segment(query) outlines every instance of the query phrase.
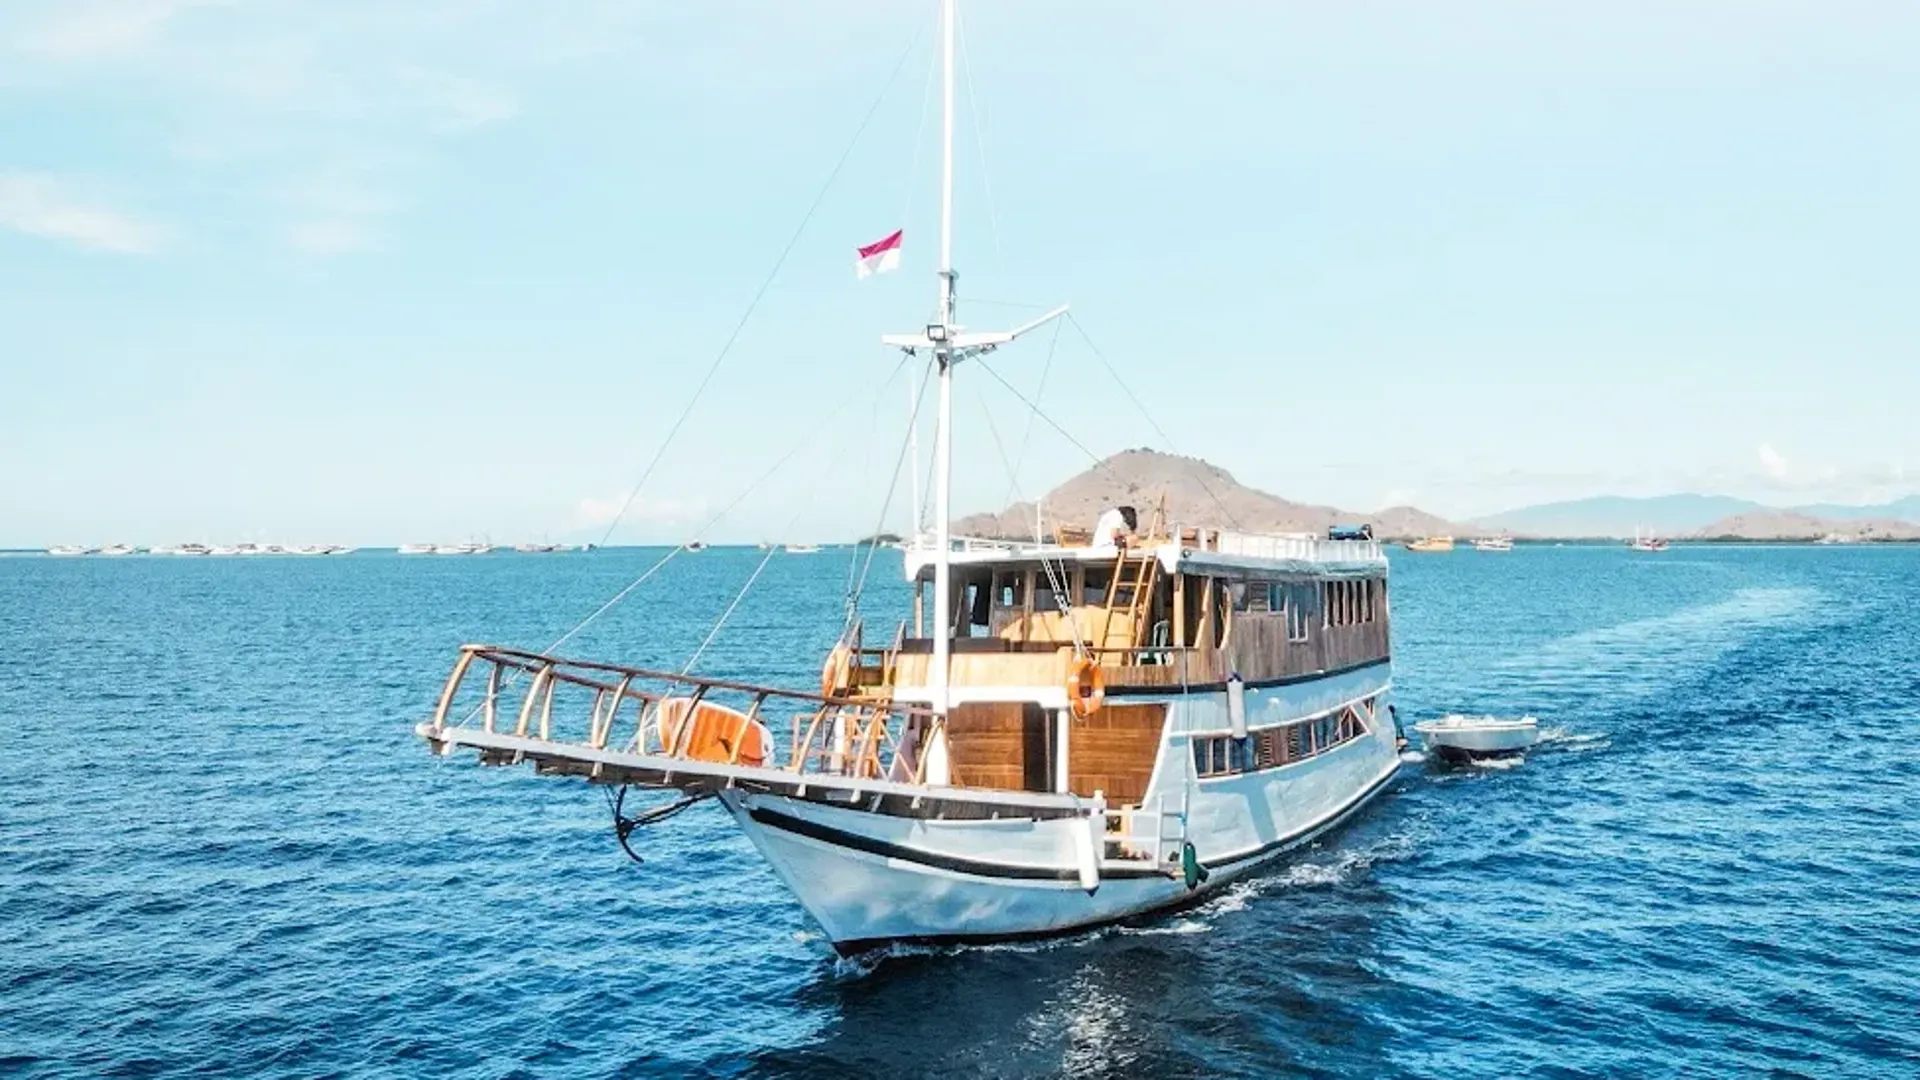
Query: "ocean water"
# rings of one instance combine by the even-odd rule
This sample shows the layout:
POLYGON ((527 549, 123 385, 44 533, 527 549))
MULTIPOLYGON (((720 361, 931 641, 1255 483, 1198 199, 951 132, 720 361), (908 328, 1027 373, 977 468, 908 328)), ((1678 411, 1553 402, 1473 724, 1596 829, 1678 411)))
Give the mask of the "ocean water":
MULTIPOLYGON (((1616 548, 1524 547, 1509 554, 1394 555, 1397 703, 1406 722, 1450 711, 1539 717, 1553 737, 1516 764, 1462 769, 1415 760, 1354 824, 1289 862, 1176 917, 1049 943, 838 959, 718 809, 704 805, 638 836, 644 866, 618 851, 601 794, 578 783, 430 757, 414 736, 462 640, 543 646, 661 554, 637 549, 557 556, 0 560, 0 1074, 27 1076, 627 1076, 1920 1075, 1920 548, 1686 548, 1648 557, 1616 548)), ((706 654, 702 668, 808 687, 838 623, 848 552, 778 557, 706 654)), ((717 548, 678 559, 569 645, 568 653, 672 666, 690 654, 760 555, 717 548)), ((904 610, 896 558, 882 558, 867 594, 872 611, 904 610)))

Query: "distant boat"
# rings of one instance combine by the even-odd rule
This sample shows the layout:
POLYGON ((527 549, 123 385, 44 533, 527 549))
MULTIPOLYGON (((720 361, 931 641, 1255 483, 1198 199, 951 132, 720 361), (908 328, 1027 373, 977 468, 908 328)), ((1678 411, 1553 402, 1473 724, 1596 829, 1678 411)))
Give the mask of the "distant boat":
POLYGON ((820 551, 819 545, 815 544, 788 544, 784 546, 784 551, 791 554, 801 554, 816 553, 820 551))
POLYGON ((1631 550, 1639 552, 1661 552, 1667 550, 1668 542, 1664 539, 1658 538, 1650 534, 1643 535, 1640 530, 1636 528, 1635 537, 1627 544, 1631 550))
POLYGON ((1490 552, 1509 552, 1514 548, 1512 537, 1504 536, 1481 538, 1473 541, 1473 549, 1477 551, 1490 552))
POLYGON ((430 544, 411 543, 400 545, 396 550, 398 554, 407 555, 432 554, 436 552, 436 545, 430 544))
POLYGON ((49 556, 70 557, 83 556, 94 553, 94 549, 76 545, 56 545, 46 549, 49 556))
POLYGON ((216 545, 209 548, 208 554, 216 556, 230 556, 240 554, 240 547, 231 545, 216 545))
POLYGON ((1451 536, 1426 537, 1405 544, 1406 549, 1413 552, 1428 553, 1451 552, 1454 548, 1454 540, 1451 536))
POLYGON ((470 541, 465 543, 432 545, 431 550, 433 554, 444 555, 467 555, 486 554, 493 550, 492 545, 484 543, 470 541))
POLYGON ((1823 545, 1851 544, 1856 542, 1857 538, 1851 535, 1837 532, 1830 532, 1819 538, 1816 543, 1823 545))
POLYGON ((692 540, 683 545, 684 550, 688 552, 697 552, 705 550, 708 546, 705 542, 698 540, 692 540))
POLYGON ((97 554, 107 556, 125 556, 135 554, 137 549, 132 546, 124 544, 115 544, 98 550, 97 554))

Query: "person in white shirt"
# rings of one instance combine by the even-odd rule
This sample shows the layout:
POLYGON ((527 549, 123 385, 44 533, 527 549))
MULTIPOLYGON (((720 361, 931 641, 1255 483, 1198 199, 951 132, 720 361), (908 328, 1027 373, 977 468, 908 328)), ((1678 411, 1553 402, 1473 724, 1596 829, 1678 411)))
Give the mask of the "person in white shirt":
POLYGON ((1122 506, 1106 510, 1097 521, 1092 532, 1091 543, 1097 547, 1115 547, 1124 545, 1125 541, 1137 528, 1137 517, 1135 509, 1129 506, 1122 506))

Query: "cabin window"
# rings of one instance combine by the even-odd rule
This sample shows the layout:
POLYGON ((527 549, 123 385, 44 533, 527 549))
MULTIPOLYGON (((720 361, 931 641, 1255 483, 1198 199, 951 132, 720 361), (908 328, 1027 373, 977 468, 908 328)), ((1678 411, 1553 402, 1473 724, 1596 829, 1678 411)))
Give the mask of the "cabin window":
POLYGON ((1371 579, 1352 581, 1331 581, 1324 583, 1326 619, 1327 626, 1358 625, 1375 621, 1378 607, 1376 600, 1378 592, 1375 581, 1371 579))
POLYGON ((1107 598, 1107 594, 1112 577, 1111 572, 1104 570, 1087 570, 1084 574, 1082 593, 1082 603, 1096 606, 1105 605, 1107 598))
POLYGON ((1273 586, 1273 610, 1285 612, 1287 627, 1287 639, 1291 642, 1304 642, 1308 640, 1311 626, 1319 619, 1320 599, 1320 588, 1318 582, 1288 583, 1273 586))
POLYGON ((1206 777, 1225 775, 1250 771, 1258 767, 1258 752, 1252 735, 1245 739, 1236 739, 1226 736, 1195 737, 1192 741, 1193 753, 1196 775, 1206 777))
POLYGON ((1243 586, 1245 593, 1245 610, 1255 613, 1269 612, 1274 610, 1271 601, 1273 584, 1261 582, 1243 586))
POLYGON ((1237 612, 1245 612, 1249 610, 1252 590, 1247 582, 1232 582, 1228 586, 1232 609, 1237 612))

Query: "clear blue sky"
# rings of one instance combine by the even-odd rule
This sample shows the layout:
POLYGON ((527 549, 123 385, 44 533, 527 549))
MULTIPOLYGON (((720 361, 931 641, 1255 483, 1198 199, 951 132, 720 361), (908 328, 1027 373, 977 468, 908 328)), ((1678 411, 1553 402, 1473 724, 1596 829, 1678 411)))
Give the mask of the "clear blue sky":
MULTIPOLYGON (((7 0, 0 21, 0 545, 257 539, 302 543, 592 536, 640 473, 911 41, 918 40, 850 160, 618 538, 682 538, 815 428, 816 441, 715 529, 721 539, 843 537, 875 519, 908 395, 877 335, 919 326, 932 301, 935 117, 926 98, 934 4, 426 0, 7 0), (905 225, 904 270, 857 283, 852 249, 905 225)), ((1180 449, 1271 491, 1362 511, 1404 501, 1457 517, 1579 494, 1715 490, 1778 502, 1880 499, 1920 484, 1920 6, 1903 0, 1109 3, 977 0, 962 6, 970 79, 962 82, 958 257, 964 297, 1073 305, 1078 318, 1180 449)), ((1042 405, 1094 452, 1162 442, 1070 327, 1060 338, 1042 405)), ((1006 390, 976 372, 960 384, 959 509, 998 505, 1011 486, 986 422, 1016 456, 1026 420, 1006 390)), ((1038 425, 1018 469, 1022 494, 1040 492, 1088 463, 1066 439, 1038 425)), ((1043 334, 991 362, 1030 394, 1049 351, 1043 334)), ((963 321, 985 328, 1022 312, 963 303, 963 321)))

